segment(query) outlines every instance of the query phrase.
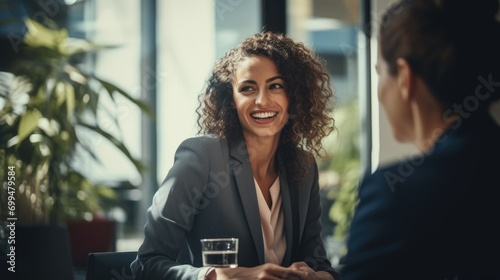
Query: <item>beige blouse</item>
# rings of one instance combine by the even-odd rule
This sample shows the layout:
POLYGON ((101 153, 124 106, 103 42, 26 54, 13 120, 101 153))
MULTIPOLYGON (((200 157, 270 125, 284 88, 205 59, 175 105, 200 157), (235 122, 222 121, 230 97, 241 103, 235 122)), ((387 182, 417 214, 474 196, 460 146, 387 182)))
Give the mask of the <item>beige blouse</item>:
POLYGON ((280 189, 279 175, 269 190, 271 198, 272 204, 270 209, 261 191, 257 182, 254 178, 260 215, 264 246, 265 262, 280 265, 283 259, 286 249, 286 238, 284 232, 284 220, 283 213, 281 208, 282 200, 280 189))

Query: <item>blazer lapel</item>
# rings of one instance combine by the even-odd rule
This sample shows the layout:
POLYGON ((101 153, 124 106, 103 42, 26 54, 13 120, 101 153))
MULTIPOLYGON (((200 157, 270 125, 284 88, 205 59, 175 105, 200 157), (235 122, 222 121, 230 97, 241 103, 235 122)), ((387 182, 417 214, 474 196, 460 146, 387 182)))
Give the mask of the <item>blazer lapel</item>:
POLYGON ((280 168, 280 187, 282 199, 282 208, 284 219, 284 230, 286 238, 286 244, 287 246, 284 257, 282 261, 282 265, 287 266, 291 265, 292 254, 292 250, 296 245, 298 248, 298 244, 294 244, 293 225, 293 210, 294 205, 292 205, 291 192, 287 179, 286 172, 284 168, 280 168))
POLYGON ((245 142, 241 140, 230 144, 230 156, 236 160, 232 161, 231 166, 236 182, 237 188, 239 192, 241 201, 245 214, 246 220, 248 224, 257 252, 259 258, 259 262, 263 264, 265 260, 264 255, 264 246, 262 233, 260 216, 254 182, 253 175, 249 160, 245 142))

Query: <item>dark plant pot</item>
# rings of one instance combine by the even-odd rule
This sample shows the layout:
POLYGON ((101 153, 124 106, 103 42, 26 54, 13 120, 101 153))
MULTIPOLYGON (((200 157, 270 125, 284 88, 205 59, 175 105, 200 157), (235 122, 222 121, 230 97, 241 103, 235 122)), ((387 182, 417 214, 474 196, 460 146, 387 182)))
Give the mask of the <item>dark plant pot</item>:
POLYGON ((41 225, 15 224, 15 226, 9 225, 8 221, 7 224, 3 224, 1 230, 2 242, 1 251, 2 255, 0 259, 2 261, 0 279, 22 280, 35 279, 69 280, 74 279, 73 272, 73 268, 67 228, 65 224, 41 225))
POLYGON ((99 218, 94 218, 91 222, 80 220, 67 222, 70 244, 71 244, 73 264, 76 266, 86 266, 89 253, 100 252, 111 252, 116 250, 116 223, 114 220, 99 218))

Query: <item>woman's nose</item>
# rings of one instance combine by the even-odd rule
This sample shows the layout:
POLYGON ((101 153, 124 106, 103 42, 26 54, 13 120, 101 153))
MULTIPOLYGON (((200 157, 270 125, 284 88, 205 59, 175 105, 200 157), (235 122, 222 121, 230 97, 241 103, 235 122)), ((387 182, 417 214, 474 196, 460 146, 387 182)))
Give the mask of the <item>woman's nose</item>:
POLYGON ((260 89, 255 102, 257 105, 264 106, 268 103, 269 98, 268 93, 266 89, 260 89))

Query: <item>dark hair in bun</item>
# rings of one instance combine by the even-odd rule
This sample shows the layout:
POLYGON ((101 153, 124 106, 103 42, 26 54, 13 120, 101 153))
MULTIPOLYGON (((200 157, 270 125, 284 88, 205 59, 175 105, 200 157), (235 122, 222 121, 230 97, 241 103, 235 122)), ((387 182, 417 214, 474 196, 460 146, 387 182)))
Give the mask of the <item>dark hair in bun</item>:
POLYGON ((499 0, 482 0, 478 1, 466 0, 433 0, 437 7, 450 16, 450 18, 456 17, 460 17, 467 22, 472 25, 476 22, 490 21, 495 19, 497 12, 499 8, 499 0))
POLYGON ((420 76, 434 95, 440 100, 444 107, 450 107, 457 103, 462 104, 466 98, 477 93, 482 80, 493 81, 488 88, 481 90, 482 97, 488 95, 483 101, 489 103, 500 96, 500 40, 500 24, 495 18, 498 12, 499 6, 499 0, 483 0, 479 1, 465 0, 403 0, 391 6, 382 17, 379 33, 379 46, 382 57, 388 63, 391 74, 397 74, 396 59, 401 58, 406 59, 415 73, 420 76))

